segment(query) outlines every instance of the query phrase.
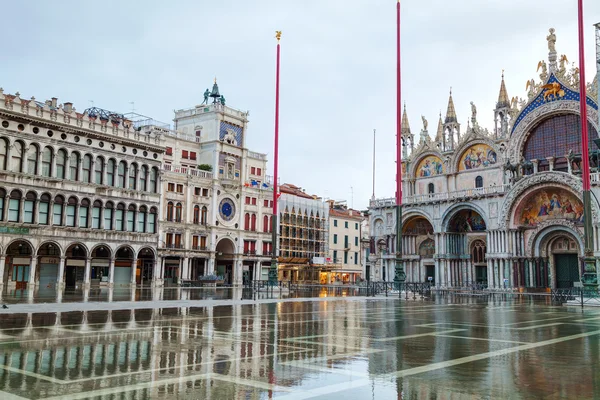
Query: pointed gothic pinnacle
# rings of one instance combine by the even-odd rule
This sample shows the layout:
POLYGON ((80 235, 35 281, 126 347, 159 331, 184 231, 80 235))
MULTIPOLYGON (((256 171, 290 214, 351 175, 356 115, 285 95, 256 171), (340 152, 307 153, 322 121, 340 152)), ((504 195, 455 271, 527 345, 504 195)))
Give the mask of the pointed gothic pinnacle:
POLYGON ((498 109, 510 107, 510 103, 505 84, 504 77, 504 69, 502 72, 502 77, 500 90, 498 99, 496 107, 498 109))
POLYGON ((402 118, 401 125, 401 129, 402 135, 410 134, 411 132, 407 115, 406 107, 406 103, 405 102, 402 118))
POLYGON ((436 137, 436 142, 442 142, 443 138, 443 126, 442 113, 440 109, 440 111, 438 125, 436 137))
POLYGON ((452 94, 452 88, 450 88, 450 94, 449 98, 447 111, 445 121, 445 123, 453 122, 457 122, 457 118, 453 101, 452 94))

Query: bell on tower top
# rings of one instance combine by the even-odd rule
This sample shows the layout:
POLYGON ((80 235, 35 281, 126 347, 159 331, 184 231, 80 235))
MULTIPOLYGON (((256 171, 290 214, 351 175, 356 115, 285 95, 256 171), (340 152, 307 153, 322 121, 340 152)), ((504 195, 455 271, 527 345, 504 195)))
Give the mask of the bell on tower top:
POLYGON ((215 77, 213 86, 212 91, 209 97, 213 98, 213 104, 216 104, 221 96, 219 92, 219 89, 217 83, 216 77, 215 77))

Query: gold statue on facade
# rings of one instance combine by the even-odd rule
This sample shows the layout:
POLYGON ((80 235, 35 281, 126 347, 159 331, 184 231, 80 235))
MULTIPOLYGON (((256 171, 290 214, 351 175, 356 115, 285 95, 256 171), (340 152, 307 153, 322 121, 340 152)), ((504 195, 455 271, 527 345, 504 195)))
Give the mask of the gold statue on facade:
POLYGON ((279 42, 281 38, 282 31, 276 31, 276 35, 275 37, 277 40, 279 42))

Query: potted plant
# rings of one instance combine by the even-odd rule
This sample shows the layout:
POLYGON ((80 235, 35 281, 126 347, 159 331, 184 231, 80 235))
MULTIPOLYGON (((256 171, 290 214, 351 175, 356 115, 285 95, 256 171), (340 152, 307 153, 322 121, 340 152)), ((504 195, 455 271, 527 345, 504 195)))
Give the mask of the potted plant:
POLYGON ((199 166, 198 164, 198 169, 201 170, 211 172, 212 170, 212 166, 208 164, 200 164, 199 166))
POLYGON ((224 279, 222 276, 218 276, 214 274, 209 274, 211 275, 205 275, 198 278, 199 283, 203 286, 206 286, 215 287, 224 283, 224 279))

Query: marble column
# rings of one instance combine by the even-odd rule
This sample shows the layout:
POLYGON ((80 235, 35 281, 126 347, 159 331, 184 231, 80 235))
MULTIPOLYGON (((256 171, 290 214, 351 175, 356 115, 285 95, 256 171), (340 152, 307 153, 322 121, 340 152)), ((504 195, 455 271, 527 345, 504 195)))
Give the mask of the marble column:
POLYGON ((2 293, 2 291, 4 283, 4 278, 5 262, 6 256, 4 255, 0 255, 0 293, 2 293))
POLYGON ((115 258, 113 257, 110 258, 109 269, 109 287, 113 288, 112 287, 114 286, 114 282, 115 262, 115 258))
POLYGON ((59 292, 64 286, 64 279, 65 261, 66 257, 65 256, 61 256, 59 262, 57 281, 56 287, 59 292))
POLYGON ((131 271, 131 277, 130 282, 132 286, 135 286, 136 284, 136 279, 137 267, 138 259, 136 258, 134 258, 132 262, 131 271))
POLYGON ((90 285, 91 279, 91 258, 87 257, 85 261, 85 265, 84 282, 84 287, 86 287, 90 285))

